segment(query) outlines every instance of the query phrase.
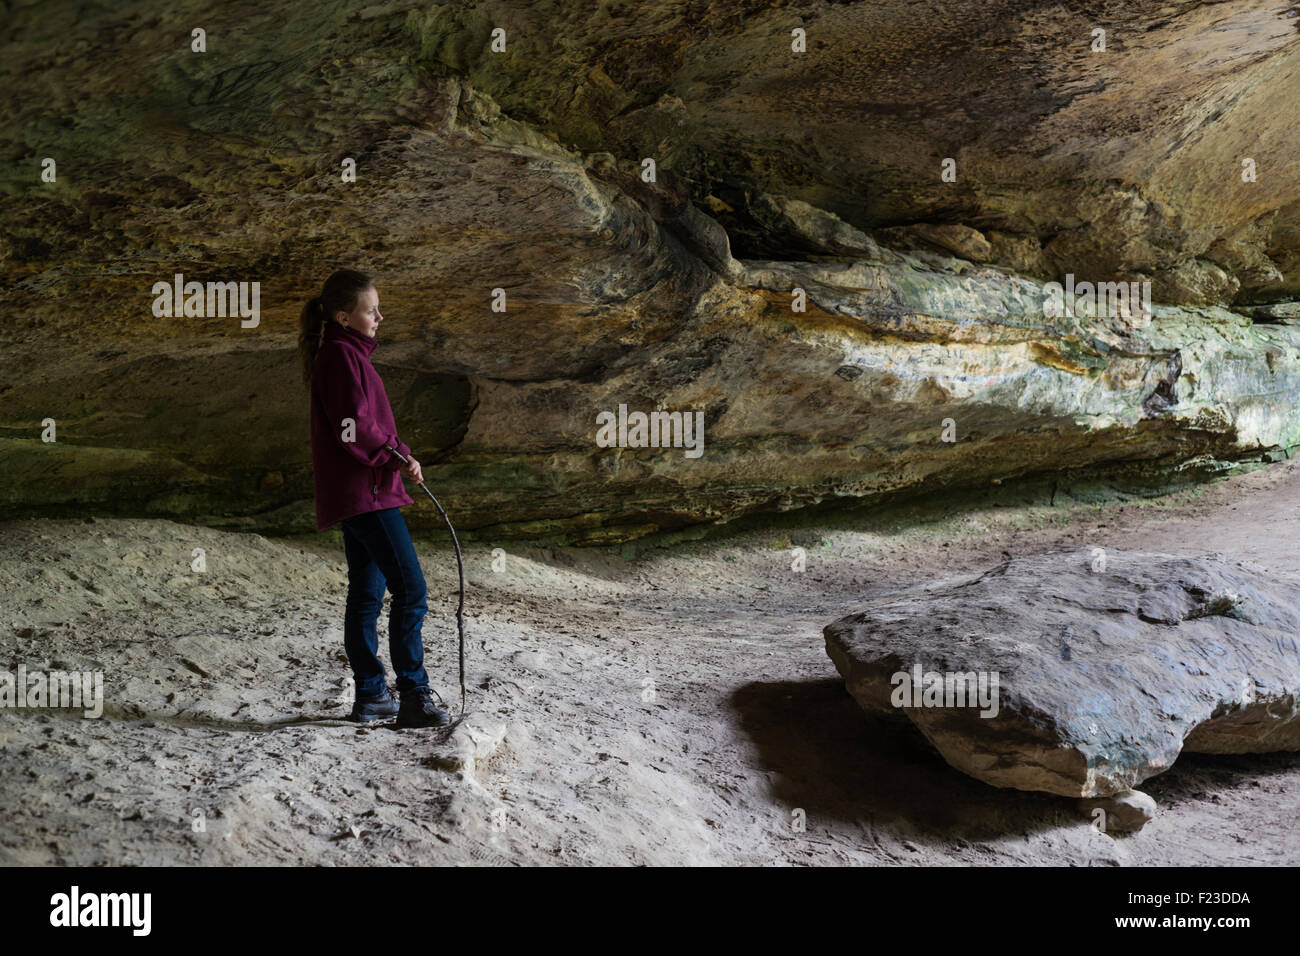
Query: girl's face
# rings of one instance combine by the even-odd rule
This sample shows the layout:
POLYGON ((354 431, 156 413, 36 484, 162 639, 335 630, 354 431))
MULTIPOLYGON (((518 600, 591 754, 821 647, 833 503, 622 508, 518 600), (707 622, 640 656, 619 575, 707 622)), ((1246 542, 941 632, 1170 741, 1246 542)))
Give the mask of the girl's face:
POLYGON ((351 313, 337 313, 346 320, 343 324, 370 337, 374 338, 380 323, 383 319, 379 309, 379 301, 377 292, 374 287, 370 287, 359 294, 354 308, 351 313))

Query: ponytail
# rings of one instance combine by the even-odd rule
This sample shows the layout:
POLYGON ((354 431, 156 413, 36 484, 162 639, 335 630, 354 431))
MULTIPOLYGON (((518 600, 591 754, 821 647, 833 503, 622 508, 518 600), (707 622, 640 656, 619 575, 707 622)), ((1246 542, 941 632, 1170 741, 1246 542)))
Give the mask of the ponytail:
POLYGON ((316 296, 309 300, 303 308, 300 316, 299 329, 298 348, 302 369, 304 384, 310 388, 314 363, 322 344, 327 320, 321 296, 316 296))
POLYGON ((315 360, 323 344, 326 325, 337 311, 350 312, 355 308, 358 296, 373 285, 369 276, 359 271, 345 269, 334 272, 326 281, 320 295, 315 296, 304 305, 300 317, 299 326, 298 349, 305 385, 310 389, 315 360))

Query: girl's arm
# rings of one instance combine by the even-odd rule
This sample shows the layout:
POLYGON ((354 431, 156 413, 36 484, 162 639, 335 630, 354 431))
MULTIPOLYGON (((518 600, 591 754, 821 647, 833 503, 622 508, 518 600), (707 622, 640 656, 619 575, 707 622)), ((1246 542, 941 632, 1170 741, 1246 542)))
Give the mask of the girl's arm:
MULTIPOLYGON (((410 448, 398 438, 395 432, 389 432, 377 426, 374 419, 372 405, 362 386, 362 372, 356 358, 345 352, 334 352, 346 365, 338 368, 336 375, 332 369, 322 369, 321 402, 336 438, 349 454, 367 466, 396 470, 402 466, 400 458, 388 451, 387 446, 392 446, 404 456, 410 457, 410 448), (355 422, 355 441, 344 441, 344 420, 350 418, 355 422)), ((319 360, 326 360, 323 354, 319 360)))

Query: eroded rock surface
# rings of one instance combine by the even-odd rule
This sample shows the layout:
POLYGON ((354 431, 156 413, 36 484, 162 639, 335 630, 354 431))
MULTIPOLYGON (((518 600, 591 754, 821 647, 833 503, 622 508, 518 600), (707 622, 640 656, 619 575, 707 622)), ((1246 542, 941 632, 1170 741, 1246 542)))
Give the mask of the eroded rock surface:
MULTIPOLYGON (((147 4, 23 6, 11 12, 3 63, 5 171, 0 176, 0 278, 11 318, 0 360, 0 517, 76 510, 175 517, 253 529, 312 529, 306 402, 293 356, 298 310, 332 268, 353 264, 376 275, 387 320, 376 357, 406 439, 463 531, 601 542, 763 511, 1121 463, 1169 471, 1190 460, 1235 459, 1300 443, 1300 322, 1290 302, 1300 288, 1300 128, 1288 118, 1300 95, 1299 18, 1246 0, 1112 4, 1090 14, 1038 0, 957 0, 938 13, 901 0, 869 4, 643 3, 624 11, 587 5, 315 4, 291 18, 255 2, 223 3, 220 15, 184 0, 160 15, 147 4), (706 451, 596 447, 596 414, 618 408, 703 411, 706 451), (154 318, 150 288, 180 272, 187 280, 260 282, 262 316, 252 329, 229 317, 154 318), (1041 284, 1069 273, 1083 280, 1151 281, 1155 317, 1048 319, 1041 284), (189 30, 206 28, 210 52, 192 53, 189 30), (493 26, 507 30, 507 53, 487 49, 493 26), (790 53, 793 28, 807 29, 808 53, 790 53), (956 182, 940 179, 942 158, 956 159, 956 182), (44 159, 57 160, 57 181, 40 181, 44 159), (509 295, 505 314, 490 309, 496 288, 509 295), (1092 51, 1095 28, 1107 29, 1107 51, 1092 51), (657 182, 642 180, 644 158, 656 160, 657 182), (807 312, 792 311, 794 289, 808 294, 807 312), (1242 181, 1242 159, 1256 163, 1256 181, 1242 181), (59 441, 39 440, 48 418, 59 441)), ((437 515, 412 509, 412 522, 437 528, 437 515)))
POLYGON ((1236 753, 1300 750, 1300 580, 1267 577, 1239 562, 1151 553, 1079 550, 1012 559, 986 573, 924 584, 825 627, 826 649, 856 700, 869 712, 906 715, 953 767, 992 785, 1081 797, 1110 796, 1167 769, 1181 752, 1236 753), (991 715, 953 695, 937 706, 894 706, 903 683, 915 684, 912 674, 996 676, 998 707, 991 715))

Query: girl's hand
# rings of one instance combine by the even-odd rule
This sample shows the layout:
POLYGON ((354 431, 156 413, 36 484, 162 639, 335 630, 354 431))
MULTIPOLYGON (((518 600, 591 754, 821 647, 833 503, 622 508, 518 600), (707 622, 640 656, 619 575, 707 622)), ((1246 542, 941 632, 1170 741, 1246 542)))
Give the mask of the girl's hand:
POLYGON ((417 483, 423 483, 422 470, 420 464, 417 459, 412 456, 408 456, 407 461, 401 468, 401 473, 417 483))

